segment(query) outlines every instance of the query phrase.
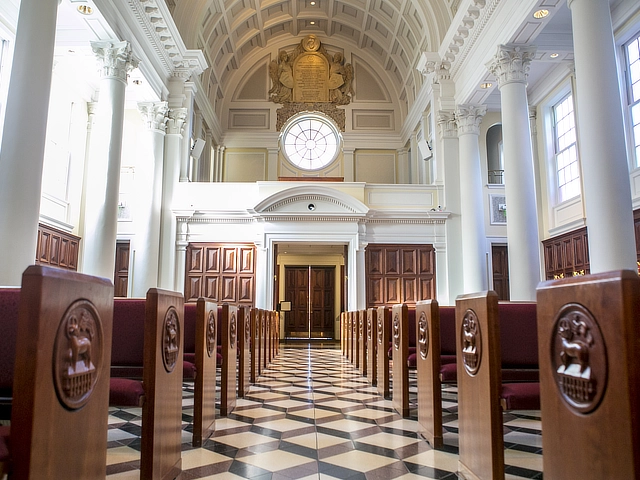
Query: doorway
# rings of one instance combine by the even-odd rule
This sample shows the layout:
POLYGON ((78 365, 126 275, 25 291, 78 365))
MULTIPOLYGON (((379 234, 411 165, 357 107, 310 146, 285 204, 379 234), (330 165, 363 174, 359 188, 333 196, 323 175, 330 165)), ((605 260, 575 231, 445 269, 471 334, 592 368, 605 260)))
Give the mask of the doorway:
POLYGON ((335 266, 285 266, 285 301, 291 302, 291 310, 285 314, 285 338, 305 338, 309 339, 322 338, 333 338, 334 334, 335 266))
POLYGON ((509 279, 508 256, 508 249, 506 244, 492 244, 492 251, 493 283, 493 290, 498 294, 498 300, 510 301, 509 279))

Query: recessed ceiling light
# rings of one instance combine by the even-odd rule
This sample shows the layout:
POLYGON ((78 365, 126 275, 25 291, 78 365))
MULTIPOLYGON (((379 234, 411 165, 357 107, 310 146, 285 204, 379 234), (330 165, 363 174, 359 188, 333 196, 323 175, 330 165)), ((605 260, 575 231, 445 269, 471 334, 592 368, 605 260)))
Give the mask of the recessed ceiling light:
POLYGON ((316 2, 315 1, 311 1, 310 4, 311 6, 315 6, 316 4, 316 2))
POLYGON ((138 86, 142 84, 142 80, 138 79, 136 79, 132 81, 133 84, 138 85, 138 86))
POLYGON ((310 21, 310 25, 315 25, 316 22, 314 21, 310 21))
POLYGON ((81 5, 77 7, 78 12, 84 15, 91 15, 93 12, 93 10, 91 6, 85 5, 81 5))
POLYGON ((493 85, 493 84, 489 82, 485 82, 485 83, 480 84, 480 88, 485 89, 491 88, 493 85))
POLYGON ((533 17, 537 19, 541 19, 544 18, 549 15, 549 11, 545 9, 541 9, 534 12, 533 17))
POLYGON ((550 56, 550 58, 554 59, 559 57, 559 53, 552 53, 548 56, 550 56))

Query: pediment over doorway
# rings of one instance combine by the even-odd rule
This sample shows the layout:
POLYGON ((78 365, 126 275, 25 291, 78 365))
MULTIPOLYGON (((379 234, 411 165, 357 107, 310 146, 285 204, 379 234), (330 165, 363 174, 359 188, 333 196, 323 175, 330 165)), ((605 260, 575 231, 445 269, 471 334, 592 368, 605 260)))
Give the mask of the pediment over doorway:
POLYGON ((305 185, 290 188, 280 191, 266 198, 254 207, 254 212, 259 216, 268 217, 272 216, 281 217, 287 216, 306 217, 310 220, 328 217, 364 218, 369 211, 368 207, 358 199, 342 191, 329 187, 323 186, 305 185))

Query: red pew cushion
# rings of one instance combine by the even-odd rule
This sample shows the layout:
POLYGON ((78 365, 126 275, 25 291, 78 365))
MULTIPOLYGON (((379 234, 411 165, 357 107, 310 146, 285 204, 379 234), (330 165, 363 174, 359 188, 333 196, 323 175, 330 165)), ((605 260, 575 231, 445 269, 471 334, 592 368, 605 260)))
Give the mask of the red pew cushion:
POLYGON ((540 410, 540 383, 514 383, 512 384, 502 384, 501 402, 504 410, 540 410))
POLYGON ((118 406, 141 407, 144 402, 145 394, 143 385, 141 381, 123 378, 111 378, 110 381, 109 404, 113 406, 118 406))

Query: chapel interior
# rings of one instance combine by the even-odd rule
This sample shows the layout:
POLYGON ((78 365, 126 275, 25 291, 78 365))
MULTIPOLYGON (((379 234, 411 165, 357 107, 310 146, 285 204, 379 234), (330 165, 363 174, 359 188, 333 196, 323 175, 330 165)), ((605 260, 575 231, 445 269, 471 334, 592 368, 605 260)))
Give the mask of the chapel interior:
MULTIPOLYGON (((201 448, 191 448, 194 387, 185 380, 182 401, 183 431, 182 478, 458 478, 458 391, 455 384, 442 384, 444 449, 434 449, 417 434, 418 386, 415 369, 409 371, 407 416, 402 416, 357 367, 345 344, 346 313, 429 300, 451 307, 463 296, 492 290, 500 302, 534 302, 543 282, 628 270, 640 272, 640 2, 629 0, 1 0, 0 13, 0 287, 20 287, 26 268, 34 264, 105 278, 113 282, 115 298, 143 299, 151 288, 180 292, 186 305, 204 297, 218 303, 280 312, 275 332, 281 349, 245 398, 239 398, 233 414, 218 417, 215 435, 201 448)), ((543 478, 541 413, 538 409, 504 412, 506 478, 543 478)), ((108 479, 140 478, 140 409, 109 407, 108 479)))

